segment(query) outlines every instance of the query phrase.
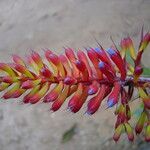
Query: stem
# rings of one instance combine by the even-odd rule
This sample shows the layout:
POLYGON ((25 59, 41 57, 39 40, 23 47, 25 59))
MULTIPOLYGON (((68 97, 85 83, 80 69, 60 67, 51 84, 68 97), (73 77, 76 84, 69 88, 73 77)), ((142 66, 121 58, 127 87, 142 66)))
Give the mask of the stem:
MULTIPOLYGON (((138 81, 135 83, 134 82, 134 78, 131 76, 127 76, 127 77, 124 82, 123 80, 122 82, 124 86, 129 86, 131 84, 138 87, 142 86, 149 87, 150 87, 150 78, 148 77, 139 77, 138 81)), ((74 84, 83 83, 87 85, 93 84, 91 83, 94 81, 96 81, 100 84, 106 84, 110 86, 113 86, 113 83, 106 79, 102 79, 94 78, 89 79, 88 81, 82 80, 82 78, 79 79, 78 78, 76 83, 72 83, 74 84)), ((62 78, 60 79, 59 79, 54 83, 58 82, 57 83, 60 81, 63 81, 64 79, 62 78)), ((116 81, 120 81, 120 78, 116 78, 115 82, 116 81)))
MULTIPOLYGON (((144 86, 149 87, 150 87, 150 78, 142 77, 139 78, 137 82, 138 83, 134 83, 134 78, 132 76, 128 76, 125 80, 124 82, 124 86, 127 86, 132 83, 132 84, 136 86, 137 84, 137 86, 141 86, 145 84, 146 83, 148 84, 144 86)), ((101 84, 108 84, 112 85, 113 84, 108 81, 109 80, 103 79, 96 79, 92 78, 94 79, 90 79, 90 81, 78 81, 78 83, 81 82, 88 84, 92 83, 92 81, 96 80, 97 81, 101 84)), ((116 81, 119 81, 121 79, 117 78, 116 81)))
MULTIPOLYGON (((138 82, 145 83, 150 83, 150 78, 149 77, 145 78, 147 77, 140 77, 138 81, 138 82)), ((133 81, 133 77, 128 77, 131 78, 133 81)))
POLYGON ((125 81, 125 85, 129 85, 129 83, 133 83, 136 87, 136 85, 139 86, 137 85, 141 86, 139 85, 143 86, 146 82, 146 86, 145 84, 146 87, 150 87, 150 78, 148 77, 139 77, 138 81, 136 82, 138 83, 134 83, 134 78, 131 76, 132 77, 128 76, 125 81))

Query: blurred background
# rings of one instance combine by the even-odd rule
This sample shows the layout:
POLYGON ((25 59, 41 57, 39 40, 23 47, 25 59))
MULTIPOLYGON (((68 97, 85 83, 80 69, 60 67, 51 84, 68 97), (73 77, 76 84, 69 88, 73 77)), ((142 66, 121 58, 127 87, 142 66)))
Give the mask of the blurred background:
MULTIPOLYGON (((12 54, 18 54, 23 57, 24 57, 30 52, 29 49, 33 49, 39 52, 43 56, 42 48, 50 48, 58 54, 64 53, 63 46, 69 46, 77 49, 90 46, 96 46, 95 38, 106 48, 112 44, 110 37, 111 35, 115 42, 119 43, 120 39, 129 35, 134 39, 136 46, 140 38, 140 33, 143 23, 145 31, 150 30, 150 0, 31 0, 0 0, 0 62, 11 62, 10 58, 12 54)), ((81 150, 107 150, 111 149, 118 150, 136 149, 145 150, 150 146, 150 144, 143 143, 143 137, 136 138, 135 142, 131 143, 128 142, 126 135, 122 136, 118 144, 114 143, 111 138, 113 134, 113 128, 115 121, 115 117, 112 109, 108 110, 105 110, 105 104, 103 104, 100 110, 95 115, 91 116, 83 115, 86 109, 85 105, 80 112, 76 114, 69 113, 66 109, 66 104, 57 113, 51 113, 49 110, 50 106, 46 104, 22 105, 21 100, 10 100, 6 102, 0 100, 0 150, 81 150), (66 135, 65 133, 69 134, 69 136, 62 138, 66 135)), ((144 56, 144 64, 149 67, 150 61, 150 54, 147 50, 144 56)))

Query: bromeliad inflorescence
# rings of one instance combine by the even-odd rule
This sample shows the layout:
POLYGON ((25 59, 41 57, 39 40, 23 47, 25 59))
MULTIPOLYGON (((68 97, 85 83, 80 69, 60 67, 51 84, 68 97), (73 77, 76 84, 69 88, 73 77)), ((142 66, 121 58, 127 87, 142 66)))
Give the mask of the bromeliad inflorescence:
POLYGON ((115 44, 106 50, 99 44, 97 48, 85 48, 86 52, 79 50, 76 55, 72 49, 67 47, 64 55, 56 55, 50 49, 45 49, 44 51, 47 63, 45 63, 37 52, 33 51, 26 62, 17 55, 13 55, 13 63, 0 63, 0 70, 1 74, 0 79, 0 91, 6 90, 2 97, 4 99, 17 98, 24 94, 23 102, 26 103, 34 104, 40 101, 52 104, 50 109, 53 111, 57 111, 67 99, 68 103, 68 108, 71 112, 75 113, 79 111, 87 99, 89 97, 86 113, 90 115, 94 114, 99 108, 102 102, 106 99, 108 108, 116 106, 115 114, 117 118, 115 126, 115 132, 113 138, 117 142, 123 132, 126 132, 129 140, 134 141, 134 132, 129 122, 131 119, 130 101, 132 101, 132 96, 135 89, 137 89, 141 100, 142 107, 142 111, 138 119, 135 129, 136 134, 140 134, 145 127, 145 140, 149 142, 150 140, 150 96, 149 94, 150 82, 149 78, 142 77, 143 69, 141 62, 142 55, 147 46, 150 41, 150 33, 148 32, 144 36, 142 32, 141 41, 136 55, 133 43, 130 37, 124 38, 120 43, 119 48, 117 48, 115 44), (132 64, 128 60, 128 56, 133 62, 132 64), (29 68, 30 65, 32 69, 29 68))

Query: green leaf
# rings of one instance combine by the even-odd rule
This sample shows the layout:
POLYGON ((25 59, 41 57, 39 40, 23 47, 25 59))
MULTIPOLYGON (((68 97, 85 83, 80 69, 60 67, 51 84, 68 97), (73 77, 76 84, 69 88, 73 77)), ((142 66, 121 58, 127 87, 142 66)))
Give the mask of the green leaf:
POLYGON ((143 111, 144 107, 144 105, 142 104, 137 108, 136 108, 132 114, 133 115, 137 118, 139 118, 139 117, 143 111))
POLYGON ((62 143, 65 143, 71 140, 75 134, 76 132, 75 133, 77 126, 77 124, 74 124, 71 128, 64 133, 62 137, 62 143))
POLYGON ((150 76, 150 68, 145 67, 144 66, 142 75, 146 76, 150 76))
POLYGON ((126 58, 127 62, 133 66, 134 66, 134 62, 133 59, 132 59, 129 51, 126 51, 126 58))

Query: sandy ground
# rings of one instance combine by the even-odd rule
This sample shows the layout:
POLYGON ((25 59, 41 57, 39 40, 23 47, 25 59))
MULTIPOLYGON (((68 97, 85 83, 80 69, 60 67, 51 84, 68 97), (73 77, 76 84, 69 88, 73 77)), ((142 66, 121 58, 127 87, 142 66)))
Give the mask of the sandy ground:
MULTIPOLYGON (((135 39, 136 44, 139 38, 141 27, 144 24, 146 30, 150 29, 150 0, 31 0, 0 0, 0 61, 5 62, 10 62, 11 53, 16 53, 22 56, 26 56, 31 48, 40 52, 43 57, 43 54, 40 48, 50 48, 60 54, 64 52, 62 47, 66 45, 76 48, 82 48, 85 46, 96 46, 96 43, 93 37, 97 38, 105 48, 111 45, 111 41, 108 36, 112 35, 117 44, 120 38, 129 35, 135 39)), ((141 143, 140 139, 138 139, 132 144, 127 142, 125 135, 117 145, 113 142, 109 140, 113 133, 113 124, 115 120, 112 109, 106 112, 105 108, 101 108, 98 113, 92 116, 82 115, 86 109, 85 105, 81 112, 74 115, 66 111, 66 105, 57 113, 49 113, 49 106, 44 104, 37 104, 33 106, 22 105, 16 100, 11 100, 8 102, 0 101, 0 150, 80 150, 101 150, 114 149, 118 150, 135 149, 146 150, 150 145, 141 143), (61 143, 62 134, 75 123, 78 124, 76 133, 72 140, 64 144, 61 143)), ((150 66, 149 60, 150 54, 147 50, 144 56, 144 64, 150 66)))

